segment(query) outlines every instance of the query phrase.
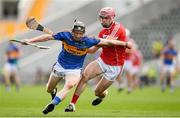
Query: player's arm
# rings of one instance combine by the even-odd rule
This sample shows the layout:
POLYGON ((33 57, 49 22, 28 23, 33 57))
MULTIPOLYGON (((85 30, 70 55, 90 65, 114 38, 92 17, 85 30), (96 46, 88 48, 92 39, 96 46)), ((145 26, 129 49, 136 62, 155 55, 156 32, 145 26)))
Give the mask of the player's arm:
POLYGON ((23 54, 23 53, 19 47, 16 47, 17 57, 18 58, 20 58, 23 54))
POLYGON ((50 40, 53 40, 55 38, 50 34, 44 34, 33 38, 27 39, 25 39, 26 42, 31 43, 38 42, 42 42, 50 40))
POLYGON ((131 49, 132 47, 132 43, 131 42, 127 42, 121 41, 114 39, 113 38, 109 40, 110 39, 105 39, 99 38, 100 42, 96 45, 101 47, 104 46, 114 46, 114 45, 127 47, 127 48, 131 49))
POLYGON ((96 52, 100 47, 94 46, 92 47, 87 50, 87 54, 88 53, 92 54, 96 52))
POLYGON ((64 30, 62 33, 62 31, 57 33, 58 34, 52 34, 54 35, 50 34, 44 34, 30 39, 24 40, 27 41, 30 43, 37 42, 42 42, 50 40, 57 40, 62 41, 65 35, 63 34, 65 34, 69 31, 68 30, 64 30))

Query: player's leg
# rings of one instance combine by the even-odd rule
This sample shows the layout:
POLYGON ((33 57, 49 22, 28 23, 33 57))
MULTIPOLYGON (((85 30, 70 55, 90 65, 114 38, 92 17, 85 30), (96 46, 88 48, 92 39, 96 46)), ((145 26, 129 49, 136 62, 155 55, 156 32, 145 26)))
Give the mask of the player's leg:
MULTIPOLYGON (((70 104, 71 107, 75 106, 76 103, 79 97, 83 91, 84 91, 87 84, 87 81, 94 78, 98 76, 102 76, 101 75, 103 72, 100 67, 98 63, 96 62, 98 61, 94 61, 89 64, 87 66, 82 74, 81 79, 78 84, 75 91, 70 104)), ((65 111, 68 112, 73 112, 73 109, 66 108, 65 111)))
POLYGON ((65 83, 63 89, 59 91, 59 92, 55 95, 61 99, 61 102, 64 98, 65 100, 65 98, 71 89, 76 85, 77 85, 78 81, 79 83, 80 77, 80 72, 78 73, 67 73, 65 77, 65 83))
POLYGON ((49 94, 50 92, 50 94, 52 98, 53 100, 56 94, 57 90, 56 86, 58 83, 63 77, 58 76, 56 71, 54 70, 52 70, 52 71, 49 78, 48 82, 46 86, 46 90, 49 94))
POLYGON ((135 66, 133 67, 132 80, 132 88, 133 90, 137 88, 139 84, 138 77, 138 73, 140 68, 135 66))
POLYGON ((80 82, 79 82, 77 87, 75 91, 75 95, 80 96, 80 95, 84 90, 87 84, 87 81, 94 78, 95 77, 102 74, 103 73, 101 69, 96 61, 94 61, 87 66, 82 74, 80 82))
POLYGON ((135 77, 135 87, 140 87, 140 72, 141 68, 140 67, 136 67, 136 71, 135 75, 134 79, 135 77))
POLYGON ((111 84, 112 86, 113 81, 110 81, 106 79, 103 77, 99 82, 97 85, 97 86, 95 90, 95 96, 97 96, 97 97, 94 101, 93 99, 92 105, 97 105, 101 103, 103 99, 104 97, 105 99, 105 97, 108 93, 108 91, 106 90, 111 84))
MULTIPOLYGON (((51 94, 52 100, 54 100, 56 95, 57 90, 56 86, 58 83, 63 77, 58 76, 58 73, 54 70, 53 69, 51 73, 46 87, 48 88, 46 88, 47 92, 51 94)), ((54 106, 56 105, 50 103, 43 109, 43 113, 45 114, 49 114, 48 113, 54 110, 54 106)))
MULTIPOLYGON (((130 70, 126 72, 127 84, 128 89, 127 93, 131 93, 132 91, 132 85, 131 87, 132 81, 132 75, 131 70, 130 70)), ((132 69, 132 68, 131 67, 131 69, 132 69)))
POLYGON ((123 68, 123 66, 114 66, 108 65, 104 63, 103 66, 104 70, 105 68, 107 72, 105 73, 104 74, 104 75, 101 81, 100 80, 95 90, 95 94, 97 97, 94 101, 93 99, 92 105, 97 105, 102 102, 103 98, 107 95, 107 89, 111 84, 112 86, 112 84, 117 78, 117 77, 121 76, 123 68))
POLYGON ((128 95, 130 93, 136 88, 136 82, 137 82, 136 78, 137 80, 136 76, 138 75, 136 75, 138 71, 137 67, 133 66, 132 66, 131 70, 129 72, 129 81, 130 79, 129 83, 130 87, 129 85, 128 92, 127 91, 128 95))
POLYGON ((16 90, 19 91, 20 87, 20 79, 17 72, 14 72, 13 74, 13 78, 15 82, 16 86, 16 90))
POLYGON ((68 93, 69 93, 70 89, 71 89, 79 82, 80 76, 80 72, 82 71, 78 70, 76 71, 70 72, 66 72, 65 75, 65 83, 63 88, 61 88, 63 89, 59 91, 54 98, 46 107, 43 111, 44 114, 48 114, 46 113, 53 111, 54 107, 59 104, 62 100, 64 100, 68 93))
POLYGON ((11 76, 15 83, 16 87, 16 91, 18 92, 20 88, 20 79, 18 75, 18 67, 15 63, 14 65, 11 65, 11 76))
POLYGON ((6 64, 4 67, 3 72, 3 76, 6 88, 7 91, 10 91, 10 86, 11 82, 10 81, 11 73, 11 69, 9 64, 6 64))
POLYGON ((138 83, 137 73, 134 73, 132 76, 132 86, 133 90, 135 90, 139 84, 138 83))
POLYGON ((94 91, 96 87, 98 82, 100 81, 103 75, 99 76, 98 76, 88 81, 88 84, 94 91))
MULTIPOLYGON (((78 84, 78 81, 79 83, 81 73, 79 71, 78 75, 77 73, 70 73, 66 76, 66 80, 65 84, 63 88, 57 95, 57 96, 62 102, 63 98, 64 100, 65 98, 70 91, 70 89, 71 89, 78 84)), ((75 105, 73 104, 69 104, 65 110, 65 112, 69 112, 69 109, 71 111, 75 111, 75 105)))
POLYGON ((175 85, 174 74, 172 72, 170 75, 170 91, 173 92, 174 92, 175 85))
POLYGON ((124 66, 124 70, 127 82, 127 85, 128 93, 132 91, 131 86, 131 79, 132 75, 131 77, 132 66, 132 62, 130 60, 126 60, 124 66))
POLYGON ((165 74, 165 69, 163 69, 160 73, 160 81, 161 87, 161 91, 164 92, 166 88, 166 81, 165 76, 167 76, 166 72, 165 74))
POLYGON ((119 75, 116 80, 116 81, 118 84, 118 91, 120 92, 124 90, 124 84, 122 76, 119 75))
POLYGON ((173 65, 170 69, 169 75, 170 81, 170 91, 173 92, 174 92, 175 84, 175 77, 174 79, 175 75, 175 67, 173 65))
POLYGON ((124 66, 127 80, 127 89, 128 89, 127 93, 131 93, 132 91, 132 84, 131 86, 132 82, 132 76, 133 68, 132 61, 128 60, 129 61, 126 61, 124 66))

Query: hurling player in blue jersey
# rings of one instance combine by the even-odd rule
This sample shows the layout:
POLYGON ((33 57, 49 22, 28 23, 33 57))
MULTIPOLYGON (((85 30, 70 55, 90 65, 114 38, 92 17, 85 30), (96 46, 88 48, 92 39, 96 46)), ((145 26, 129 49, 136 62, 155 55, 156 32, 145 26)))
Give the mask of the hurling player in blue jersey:
MULTIPOLYGON (((46 34, 30 39, 24 40, 31 43, 34 42, 40 42, 50 40, 57 40, 62 42, 62 49, 60 53, 59 54, 58 59, 56 63, 53 67, 53 69, 50 75, 49 80, 47 84, 47 92, 51 94, 52 98, 52 101, 47 105, 43 111, 44 114, 46 114, 52 111, 53 111, 54 107, 59 104, 62 100, 64 100, 71 88, 72 88, 78 83, 80 79, 81 71, 85 57, 87 53, 94 53, 95 50, 94 50, 93 46, 114 46, 112 45, 126 46, 127 48, 131 48, 132 43, 128 42, 125 42, 114 40, 110 40, 98 38, 93 38, 85 36, 85 26, 83 22, 79 21, 75 21, 75 22, 73 26, 72 31, 59 32, 59 33, 52 35, 46 34), (60 79, 61 79, 63 78, 65 79, 65 83, 63 88, 56 94, 57 88, 56 90, 56 86, 60 79)), ((107 38, 111 39, 111 37, 107 38)))
POLYGON ((162 65, 161 69, 160 78, 162 87, 161 91, 162 89, 162 92, 164 92, 166 88, 167 82, 167 77, 169 77, 170 83, 170 89, 172 93, 174 90, 175 83, 174 76, 178 62, 177 57, 177 52, 175 48, 175 41, 173 39, 169 39, 171 40, 168 40, 167 46, 164 49, 162 53, 162 65))
POLYGON ((9 42, 6 52, 6 63, 3 69, 3 75, 6 87, 6 90, 9 91, 10 91, 11 79, 11 77, 14 81, 16 85, 16 90, 19 91, 20 85, 20 79, 18 73, 19 69, 18 71, 18 63, 21 53, 19 47, 18 47, 11 42, 9 42))

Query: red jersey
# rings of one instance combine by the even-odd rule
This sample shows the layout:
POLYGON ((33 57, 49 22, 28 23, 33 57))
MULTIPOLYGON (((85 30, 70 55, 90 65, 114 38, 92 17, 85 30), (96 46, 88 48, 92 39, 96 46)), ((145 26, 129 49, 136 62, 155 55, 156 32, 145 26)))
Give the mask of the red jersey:
POLYGON ((134 52, 133 50, 131 57, 133 67, 134 66, 138 66, 138 68, 141 64, 143 58, 141 53, 139 52, 141 51, 136 50, 134 52))
POLYGON ((130 60, 131 54, 132 53, 126 53, 125 60, 130 60))
MULTIPOLYGON (((122 46, 112 46, 108 47, 102 47, 102 52, 100 56, 101 58, 104 62, 104 63, 114 66, 122 66, 124 63, 126 54, 125 51, 126 47, 122 46)), ((100 31, 99 36, 101 38, 106 38, 108 36, 116 38, 118 40, 127 42, 126 41, 126 34, 124 26, 120 24, 118 24, 114 22, 111 26, 110 28, 104 28, 100 31)), ((108 39, 111 40, 113 39, 108 39)))

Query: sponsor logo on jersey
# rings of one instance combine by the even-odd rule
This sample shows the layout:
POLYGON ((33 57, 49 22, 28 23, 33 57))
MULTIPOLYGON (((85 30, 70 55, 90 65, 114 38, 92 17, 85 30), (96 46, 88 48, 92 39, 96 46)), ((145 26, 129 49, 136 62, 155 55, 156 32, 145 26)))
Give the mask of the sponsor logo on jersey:
POLYGON ((81 49, 71 45, 69 45, 65 42, 62 42, 65 50, 70 53, 74 55, 78 55, 81 56, 86 54, 87 52, 87 48, 85 48, 81 49))

